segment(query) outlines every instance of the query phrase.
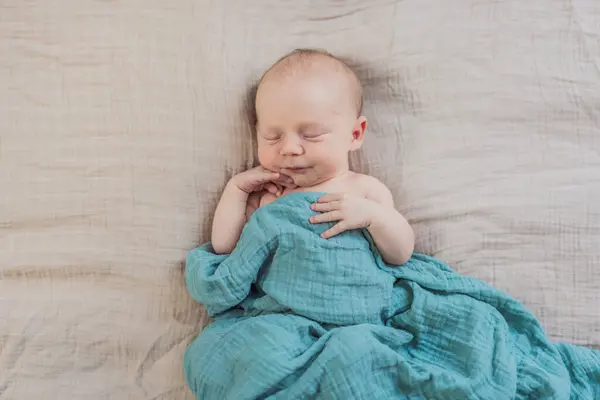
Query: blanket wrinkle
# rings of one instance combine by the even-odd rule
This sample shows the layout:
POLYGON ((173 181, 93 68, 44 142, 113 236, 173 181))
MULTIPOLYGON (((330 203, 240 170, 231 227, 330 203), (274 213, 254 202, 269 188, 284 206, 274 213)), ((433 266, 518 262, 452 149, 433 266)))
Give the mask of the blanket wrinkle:
POLYGON ((595 399, 600 398, 600 352, 573 345, 551 342, 534 316, 510 296, 476 279, 459 275, 440 260, 416 253, 404 266, 391 266, 384 262, 367 230, 349 231, 330 239, 322 239, 319 235, 333 224, 311 225, 308 218, 315 213, 308 207, 319 198, 320 193, 294 193, 257 210, 245 227, 234 251, 229 255, 215 255, 209 242, 189 253, 186 269, 186 285, 194 299, 204 304, 214 320, 187 349, 184 362, 187 381, 196 396, 203 399, 309 398, 394 399, 595 399))

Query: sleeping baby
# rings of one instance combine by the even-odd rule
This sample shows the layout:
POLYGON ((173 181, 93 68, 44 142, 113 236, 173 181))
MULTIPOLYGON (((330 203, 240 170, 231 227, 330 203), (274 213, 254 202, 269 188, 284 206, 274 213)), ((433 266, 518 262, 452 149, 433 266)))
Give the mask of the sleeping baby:
POLYGON ((191 297, 203 304, 213 320, 187 348, 184 363, 187 382, 198 399, 455 399, 600 398, 600 353, 574 346, 550 343, 536 318, 516 300, 478 280, 458 275, 438 259, 414 253, 414 233, 404 217, 395 209, 391 193, 378 179, 350 171, 348 155, 362 145, 367 122, 362 114, 361 87, 356 75, 342 61, 322 51, 297 50, 279 60, 264 74, 257 89, 256 103, 259 167, 235 175, 226 186, 214 218, 211 241, 189 252, 186 267, 186 284, 191 297))
POLYGON ((264 73, 257 88, 256 103, 258 154, 260 166, 234 176, 226 187, 215 214, 212 232, 212 245, 216 253, 227 254, 234 249, 245 224, 256 209, 272 202, 278 198, 297 192, 326 192, 310 207, 321 214, 310 217, 313 224, 336 222, 331 228, 321 234, 326 240, 347 230, 367 228, 386 263, 399 265, 405 263, 413 253, 414 241, 412 229, 406 220, 394 207, 394 201, 388 188, 374 177, 353 172, 349 168, 349 152, 359 149, 363 142, 367 121, 362 114, 362 88, 356 74, 341 60, 323 51, 302 49, 294 51, 282 58, 264 73))

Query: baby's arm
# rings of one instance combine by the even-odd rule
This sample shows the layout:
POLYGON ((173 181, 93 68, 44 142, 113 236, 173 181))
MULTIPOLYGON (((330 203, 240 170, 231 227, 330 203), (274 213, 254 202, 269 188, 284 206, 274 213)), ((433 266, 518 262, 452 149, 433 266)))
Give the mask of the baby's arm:
POLYGON ((238 188, 235 184, 230 181, 227 185, 216 209, 213 221, 211 239, 211 243, 214 251, 218 254, 226 254, 231 253, 235 247, 246 221, 246 211, 249 206, 249 194, 238 188))
POLYGON ((409 260, 414 250, 414 234, 412 228, 404 217, 395 208, 392 195, 388 188, 379 181, 374 181, 370 186, 368 191, 367 198, 379 204, 379 212, 376 212, 368 229, 382 257, 386 263, 394 265, 399 265, 403 264, 409 260))
POLYGON ((350 195, 342 193, 335 193, 327 194, 319 198, 316 203, 311 204, 311 210, 321 213, 310 216, 310 223, 317 224, 331 222, 337 222, 333 226, 321 234, 322 238, 328 239, 348 230, 362 228, 368 229, 382 257, 386 263, 394 265, 401 265, 410 259, 414 248, 414 235, 412 229, 406 220, 394 207, 394 203, 389 189, 375 178, 362 176, 368 181, 361 185, 360 195, 350 195))
POLYGON ((261 194, 267 191, 271 193, 280 193, 282 184, 290 184, 294 182, 290 178, 267 170, 261 167, 256 167, 234 176, 228 183, 218 204, 213 221, 211 239, 213 250, 218 254, 227 254, 232 252, 236 245, 247 219, 259 207, 261 194))

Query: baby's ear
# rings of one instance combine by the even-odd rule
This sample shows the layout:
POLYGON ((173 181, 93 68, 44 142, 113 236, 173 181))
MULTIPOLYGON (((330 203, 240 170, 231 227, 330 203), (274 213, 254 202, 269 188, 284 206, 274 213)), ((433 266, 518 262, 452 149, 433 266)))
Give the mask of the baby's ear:
POLYGON ((367 119, 363 116, 357 117, 357 119, 353 128, 352 135, 352 140, 351 149, 352 151, 357 150, 362 146, 367 125, 367 119))

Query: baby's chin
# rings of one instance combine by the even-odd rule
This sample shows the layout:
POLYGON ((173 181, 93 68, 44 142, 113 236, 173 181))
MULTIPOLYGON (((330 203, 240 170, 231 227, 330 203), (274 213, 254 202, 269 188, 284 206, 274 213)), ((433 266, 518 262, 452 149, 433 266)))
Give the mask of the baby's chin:
POLYGON ((282 170, 278 168, 263 166, 264 168, 272 171, 281 173, 283 175, 291 178, 293 182, 296 187, 305 189, 322 184, 335 176, 336 175, 328 176, 320 176, 314 168, 309 168, 304 171, 295 173, 291 171, 282 170))
POLYGON ((288 175, 293 180, 293 184, 297 187, 304 188, 310 187, 315 185, 315 180, 308 177, 299 175, 291 174, 292 175, 288 175))
POLYGON ((302 187, 300 188, 309 187, 313 185, 301 179, 293 178, 293 185, 296 187, 302 187))
POLYGON ((293 180, 295 185, 300 188, 304 188, 304 189, 313 187, 318 185, 328 180, 329 179, 315 176, 311 176, 307 174, 308 175, 299 175, 291 176, 293 180))
POLYGON ((316 183, 308 182, 306 182, 294 180, 294 183, 297 188, 310 188, 317 185, 316 183))

